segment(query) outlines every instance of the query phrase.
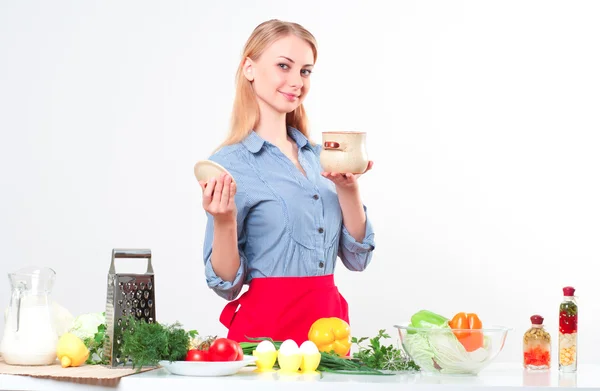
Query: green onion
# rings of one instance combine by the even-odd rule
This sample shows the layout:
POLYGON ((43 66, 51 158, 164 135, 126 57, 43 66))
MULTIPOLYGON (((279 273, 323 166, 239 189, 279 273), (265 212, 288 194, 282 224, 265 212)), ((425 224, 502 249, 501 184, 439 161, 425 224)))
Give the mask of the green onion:
MULTIPOLYGON (((329 353, 321 352, 321 359, 317 370, 322 372, 346 374, 382 375, 388 375, 390 374, 374 369, 370 368, 358 360, 341 357, 334 353, 329 353)), ((256 342, 241 342, 240 345, 245 355, 251 355, 258 345, 256 342)), ((281 341, 274 341, 269 338, 247 338, 252 341, 260 341, 267 340, 272 342, 277 350, 279 349, 282 343, 281 341)), ((277 362, 274 366, 278 368, 277 362)))

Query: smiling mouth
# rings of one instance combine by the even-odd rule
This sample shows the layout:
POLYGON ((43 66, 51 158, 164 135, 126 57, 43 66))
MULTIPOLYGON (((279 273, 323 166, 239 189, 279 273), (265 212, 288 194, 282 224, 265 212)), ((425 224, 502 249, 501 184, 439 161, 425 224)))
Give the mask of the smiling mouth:
POLYGON ((279 91, 286 99, 290 101, 294 101, 299 98, 299 95, 291 94, 280 91, 279 91))

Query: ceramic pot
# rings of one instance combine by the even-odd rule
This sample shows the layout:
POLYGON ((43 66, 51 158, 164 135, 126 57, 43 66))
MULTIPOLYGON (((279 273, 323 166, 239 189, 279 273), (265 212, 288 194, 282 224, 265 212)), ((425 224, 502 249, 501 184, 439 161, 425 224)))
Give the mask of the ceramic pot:
POLYGON ((322 150, 320 154, 320 161, 323 171, 328 172, 361 174, 366 171, 368 164, 368 158, 366 148, 366 132, 322 132, 322 150))

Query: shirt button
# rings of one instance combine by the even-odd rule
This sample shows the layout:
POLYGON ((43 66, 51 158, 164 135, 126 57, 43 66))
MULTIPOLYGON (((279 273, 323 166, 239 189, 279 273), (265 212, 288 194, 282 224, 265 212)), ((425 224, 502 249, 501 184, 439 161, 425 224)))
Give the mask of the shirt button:
POLYGON ((320 195, 317 194, 313 195, 313 199, 316 200, 320 199, 319 198, 319 196, 320 195))
POLYGON ((319 262, 319 268, 323 268, 324 267, 324 263, 322 262, 323 261, 319 262))
POLYGON ((323 233, 324 231, 324 229, 320 227, 318 230, 319 233, 323 233))

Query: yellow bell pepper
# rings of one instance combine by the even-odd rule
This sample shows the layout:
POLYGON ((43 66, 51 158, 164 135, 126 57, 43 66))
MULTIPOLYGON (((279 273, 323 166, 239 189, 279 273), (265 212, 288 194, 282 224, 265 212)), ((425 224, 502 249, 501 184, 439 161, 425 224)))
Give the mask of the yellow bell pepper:
POLYGON ((60 338, 57 344, 57 357, 60 361, 63 368, 70 367, 76 367, 85 363, 89 355, 89 351, 81 339, 70 333, 64 333, 60 338))
POLYGON ((314 322, 311 327, 308 334, 308 340, 312 341, 316 345, 320 352, 324 352, 328 353, 332 351, 341 356, 347 355, 351 347, 351 341, 350 328, 347 322, 339 318, 332 317, 330 318, 321 318, 314 322))

